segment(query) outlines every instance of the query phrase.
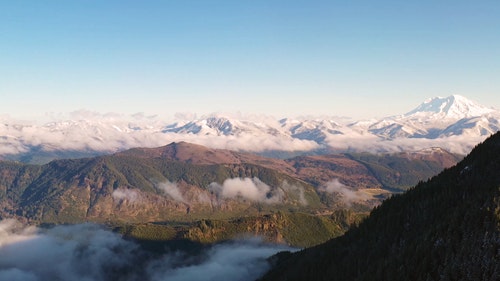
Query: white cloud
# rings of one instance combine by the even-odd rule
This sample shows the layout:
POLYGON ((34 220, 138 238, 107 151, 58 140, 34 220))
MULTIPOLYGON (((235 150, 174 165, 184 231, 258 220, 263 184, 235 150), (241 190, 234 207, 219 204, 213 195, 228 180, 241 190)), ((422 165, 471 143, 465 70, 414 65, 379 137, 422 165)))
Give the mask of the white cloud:
POLYGON ((116 189, 112 192, 112 196, 115 200, 122 201, 126 201, 130 203, 132 203, 139 202, 141 198, 139 191, 133 189, 120 188, 116 189))
POLYGON ((238 151, 263 152, 272 150, 283 151, 310 151, 321 147, 319 144, 313 141, 296 139, 286 136, 261 135, 259 136, 251 134, 241 134, 237 136, 200 135, 168 133, 163 136, 170 142, 178 142, 183 141, 197 144, 213 148, 234 150, 238 151))
POLYGON ((36 232, 36 228, 32 227, 26 227, 17 221, 12 219, 0 221, 0 247, 14 243, 16 243, 32 239, 36 232), (18 234, 14 236, 10 234, 15 231, 18 234))
POLYGON ((32 227, 26 227, 15 221, 0 221, 0 280, 27 281, 57 280, 76 281, 140 280, 159 281, 231 280, 248 281, 258 279, 270 266, 266 259, 279 251, 294 250, 285 246, 266 244, 257 239, 234 241, 216 245, 205 250, 195 257, 190 253, 166 253, 162 256, 154 255, 144 250, 132 241, 123 239, 117 234, 94 224, 68 225, 60 226, 49 229, 40 229, 32 227))
POLYGON ((313 141, 294 139, 289 136, 256 135, 242 133, 237 136, 197 135, 193 134, 182 134, 162 132, 162 128, 169 124, 153 117, 140 117, 128 118, 112 115, 101 115, 91 112, 79 112, 72 114, 73 119, 48 123, 41 125, 29 125, 22 123, 0 127, 0 142, 3 143, 0 154, 14 154, 28 152, 31 148, 36 147, 44 151, 64 150, 75 151, 93 151, 106 153, 119 151, 135 147, 158 147, 173 142, 186 141, 210 147, 253 152, 262 152, 270 150, 301 151, 307 151, 319 148, 318 144, 313 141))
MULTIPOLYGON (((246 281, 255 280, 271 268, 266 259, 279 251, 293 250, 284 246, 264 244, 258 239, 252 240, 248 240, 232 241, 228 243, 220 244, 212 248, 206 253, 207 259, 202 262, 176 268, 171 268, 165 267, 165 261, 158 264, 154 264, 150 269, 153 281, 186 281, 201 280, 208 281, 229 280, 246 281)), ((168 259, 168 263, 173 262, 168 259)))
POLYGON ((11 221, 2 221, 0 225, 2 232, 0 239, 0 280, 66 280, 70 281, 83 280, 112 280, 115 270, 124 270, 133 264, 129 263, 134 257, 133 253, 137 250, 137 246, 120 238, 117 234, 105 230, 95 225, 88 224, 69 226, 60 226, 47 230, 35 229, 35 232, 32 227, 22 228, 18 224, 11 221))
MULTIPOLYGON (((327 134, 324 142, 320 143, 310 140, 303 140, 291 137, 287 127, 281 127, 277 120, 264 116, 239 116, 251 121, 241 121, 243 130, 231 135, 218 135, 210 131, 205 134, 181 133, 168 132, 164 129, 176 123, 156 116, 146 116, 142 113, 128 116, 110 113, 104 114, 88 111, 78 111, 65 116, 53 116, 54 121, 42 125, 8 119, 3 120, 4 124, 0 124, 0 155, 24 153, 34 149, 45 151, 61 150, 109 153, 136 147, 158 147, 173 142, 185 141, 202 145, 209 147, 251 152, 282 151, 310 151, 327 147, 337 151, 399 152, 405 150, 417 150, 430 147, 441 147, 450 151, 462 154, 468 153, 473 146, 484 140, 488 136, 452 136, 436 139, 414 138, 400 138, 389 140, 378 137, 368 132, 366 128, 355 130, 344 127, 345 134, 327 134)), ((178 115, 177 119, 194 118, 194 115, 178 115)), ((177 126, 187 123, 180 120, 177 126)))
POLYGON ((303 187, 298 186, 291 184, 287 183, 289 182, 284 181, 282 185, 282 189, 286 191, 288 192, 286 193, 293 193, 298 194, 298 199, 300 204, 305 206, 308 205, 308 202, 305 196, 303 187))
POLYGON ((184 198, 178 187, 176 183, 172 183, 172 182, 167 181, 162 183, 157 184, 157 188, 162 191, 176 201, 188 204, 188 203, 184 198))
POLYGON ((338 179, 333 179, 325 184, 319 188, 319 191, 326 192, 331 194, 335 194, 339 195, 342 202, 348 206, 352 206, 352 203, 369 200, 371 197, 367 194, 361 191, 354 190, 341 183, 338 179))
POLYGON ((267 203, 271 204, 274 203, 278 203, 282 201, 283 193, 282 189, 276 189, 272 191, 270 186, 269 186, 257 178, 231 178, 224 181, 222 185, 216 183, 212 183, 209 185, 209 189, 215 192, 219 196, 223 198, 235 198, 239 197, 247 199, 253 201, 267 203))
POLYGON ((371 134, 365 135, 350 136, 340 135, 333 135, 328 137, 327 142, 328 146, 329 146, 337 151, 352 151, 378 153, 385 152, 392 153, 406 151, 416 151, 432 147, 439 147, 451 152, 464 155, 470 152, 473 147, 479 143, 485 140, 486 136, 452 136, 434 139, 418 138, 408 138, 384 139, 371 134))

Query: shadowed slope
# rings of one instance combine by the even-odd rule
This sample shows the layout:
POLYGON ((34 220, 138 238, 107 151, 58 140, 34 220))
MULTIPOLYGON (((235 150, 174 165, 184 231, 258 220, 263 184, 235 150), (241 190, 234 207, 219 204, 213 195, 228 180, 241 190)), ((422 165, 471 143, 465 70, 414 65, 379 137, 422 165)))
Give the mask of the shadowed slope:
POLYGON ((283 254, 279 256, 279 263, 262 280, 456 280, 500 280, 500 132, 475 148, 464 160, 425 183, 421 183, 403 195, 394 196, 372 211, 369 217, 357 227, 350 230, 343 236, 329 241, 321 245, 290 255, 283 254))

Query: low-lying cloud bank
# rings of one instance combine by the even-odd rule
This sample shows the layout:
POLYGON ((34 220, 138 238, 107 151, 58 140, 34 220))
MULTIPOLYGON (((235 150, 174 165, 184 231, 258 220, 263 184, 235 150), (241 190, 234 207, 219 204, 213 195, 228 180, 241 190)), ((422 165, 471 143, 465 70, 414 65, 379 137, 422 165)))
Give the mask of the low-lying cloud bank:
POLYGON ((136 147, 158 147, 173 142, 186 141, 210 147, 242 151, 261 152, 276 150, 283 151, 308 151, 317 149, 321 147, 318 143, 308 140, 295 139, 289 136, 267 134, 257 135, 253 133, 238 133, 238 135, 229 135, 178 133, 165 131, 171 124, 160 120, 155 117, 102 115, 95 113, 85 112, 73 115, 73 119, 66 121, 56 121, 41 125, 24 123, 20 121, 16 122, 12 120, 4 121, 12 124, 0 124, 0 155, 5 155, 26 153, 36 150, 48 152, 57 151, 78 151, 108 153, 136 147))
POLYGON ((385 153, 394 153, 406 151, 417 151, 428 148, 435 147, 440 147, 450 152, 465 155, 469 153, 473 147, 486 139, 486 136, 452 136, 441 138, 432 139, 420 138, 407 138, 385 139, 373 135, 355 136, 335 135, 337 136, 331 136, 325 140, 328 146, 334 151, 343 152, 343 151, 356 152, 385 153))
POLYGON ((60 116, 53 116, 54 122, 40 124, 4 119, 0 127, 0 155, 14 155, 30 153, 76 152, 92 154, 110 153, 136 147, 158 147, 173 142, 185 141, 215 148, 262 153, 278 151, 291 153, 316 151, 337 152, 353 151, 364 152, 389 152, 412 151, 432 147, 441 147, 454 153, 467 154, 471 148, 486 138, 487 134, 476 132, 462 134, 458 131, 435 138, 396 137, 392 138, 377 135, 364 128, 353 129, 345 125, 339 125, 342 133, 333 133, 314 122, 305 124, 302 129, 307 131, 294 135, 294 128, 301 123, 282 124, 270 118, 255 118, 251 121, 231 120, 234 130, 228 133, 220 132, 220 128, 207 127, 203 119, 188 122, 181 120, 163 120, 157 116, 147 116, 140 114, 129 116, 114 114, 102 114, 84 111, 74 113, 64 119, 60 116), (201 131, 180 130, 187 124, 192 124, 201 131), (315 124, 321 127, 309 128, 315 124))
POLYGON ((133 281, 137 280, 148 281, 235 280, 244 281, 256 279, 270 268, 266 259, 277 252, 291 249, 285 246, 265 244, 258 240, 244 240, 215 245, 195 258, 181 252, 169 253, 159 256, 146 252, 133 242, 122 239, 119 235, 94 224, 59 226, 49 229, 42 229, 25 226, 14 220, 0 221, 0 280, 21 281, 63 280, 70 281, 85 280, 99 281, 116 280, 133 281))
POLYGON ((109 280, 114 277, 110 272, 117 270, 122 270, 133 266, 134 255, 138 248, 137 246, 120 238, 115 234, 90 224, 67 226, 60 226, 44 231, 31 227, 26 228, 15 221, 8 220, 0 222, 0 280, 23 280, 27 281, 44 280, 109 280))
POLYGON ((179 281, 204 280, 217 281, 221 280, 236 281, 246 281, 255 280, 271 268, 267 258, 275 254, 280 251, 291 250, 290 248, 276 245, 262 244, 260 240, 256 239, 251 240, 234 241, 227 243, 216 245, 205 253, 207 257, 205 261, 201 263, 173 268, 167 265, 172 264, 171 255, 160 261, 158 261, 149 266, 148 272, 151 272, 151 280, 160 281, 179 281))

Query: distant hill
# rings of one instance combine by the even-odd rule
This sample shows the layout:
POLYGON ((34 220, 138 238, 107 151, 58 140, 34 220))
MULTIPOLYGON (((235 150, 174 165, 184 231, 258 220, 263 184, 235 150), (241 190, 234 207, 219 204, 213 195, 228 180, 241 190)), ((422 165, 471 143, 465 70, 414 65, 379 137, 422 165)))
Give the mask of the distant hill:
POLYGON ((463 160, 455 166, 444 171, 430 180, 420 183, 404 194, 395 196, 387 200, 373 210, 368 218, 342 236, 331 240, 323 244, 292 254, 283 253, 273 258, 277 265, 260 280, 462 280, 500 280, 500 172, 500 133, 497 133, 478 146, 463 160))
MULTIPOLYGON (((426 179, 457 162, 459 157, 443 150, 423 151, 411 153, 375 155, 367 154, 344 154, 313 156, 303 156, 285 160, 264 157, 252 154, 211 148, 184 142, 179 142, 156 148, 136 148, 110 155, 88 158, 56 160, 44 165, 30 165, 0 160, 0 216, 4 218, 13 217, 35 223, 75 223, 91 221, 114 225, 142 223, 187 222, 194 226, 202 220, 220 221, 207 226, 213 236, 202 238, 203 234, 190 228, 177 228, 176 233, 198 240, 213 240, 224 221, 245 217, 253 217, 257 221, 269 221, 261 216, 270 215, 276 219, 271 224, 282 228, 268 227, 269 231, 276 233, 276 240, 288 229, 284 221, 316 222, 317 227, 324 224, 329 233, 322 237, 330 238, 345 231, 356 219, 335 215, 337 211, 348 209, 355 212, 367 212, 394 192, 400 192, 411 185, 426 179), (289 213, 307 214, 311 219, 306 219, 289 213), (340 227, 333 227, 334 223, 345 224, 340 227), (281 211, 281 216, 272 216, 281 211)), ((246 227, 250 233, 259 228, 250 218, 251 223, 242 223, 234 234, 246 227)), ((298 245, 306 245, 294 238, 298 245)), ((291 236, 281 239, 287 242, 291 236)))

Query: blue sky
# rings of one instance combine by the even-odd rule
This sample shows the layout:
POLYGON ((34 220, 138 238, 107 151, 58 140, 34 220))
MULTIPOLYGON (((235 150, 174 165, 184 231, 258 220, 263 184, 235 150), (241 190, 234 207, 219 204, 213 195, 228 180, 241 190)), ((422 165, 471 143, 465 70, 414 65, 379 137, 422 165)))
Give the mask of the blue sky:
POLYGON ((28 117, 53 112, 66 112, 83 109, 101 112, 137 113, 172 115, 176 112, 191 112, 202 114, 220 111, 227 112, 262 113, 278 117, 311 114, 352 116, 356 118, 377 117, 407 112, 429 97, 459 94, 489 106, 500 107, 500 1, 310 1, 150 1, 113 1, 91 0, 53 1, 21 0, 0 2, 0 113, 18 117, 28 117))

